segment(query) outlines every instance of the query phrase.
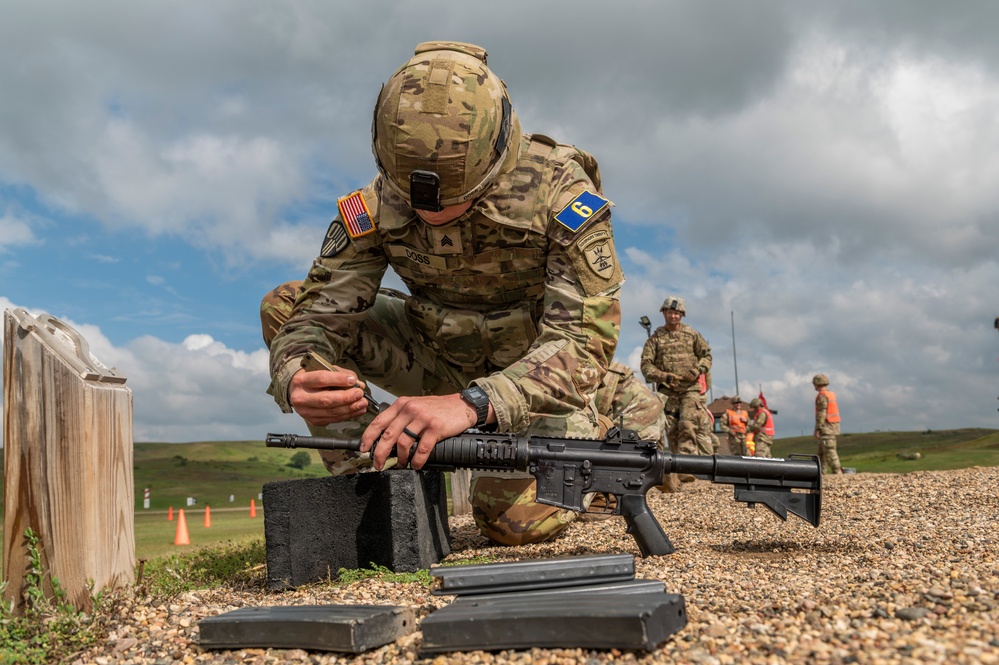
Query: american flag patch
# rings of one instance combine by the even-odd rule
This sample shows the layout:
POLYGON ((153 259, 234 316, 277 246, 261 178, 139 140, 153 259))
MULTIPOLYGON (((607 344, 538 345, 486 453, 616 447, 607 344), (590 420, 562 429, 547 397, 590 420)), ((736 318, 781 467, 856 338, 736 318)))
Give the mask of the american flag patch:
POLYGON ((353 238, 358 238, 374 231, 375 227, 368 208, 361 192, 357 191, 349 195, 338 199, 337 204, 348 233, 353 238))

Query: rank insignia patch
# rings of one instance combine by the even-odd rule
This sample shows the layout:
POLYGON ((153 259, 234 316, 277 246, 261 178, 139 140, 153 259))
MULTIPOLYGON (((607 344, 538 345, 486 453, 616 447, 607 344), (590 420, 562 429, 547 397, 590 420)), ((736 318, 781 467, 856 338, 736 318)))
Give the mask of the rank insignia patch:
POLYGON ((583 191, 564 207, 560 212, 555 215, 555 219, 573 232, 577 231, 585 222, 609 205, 609 201, 594 193, 587 191, 583 191))
POLYGON ((324 239, 320 255, 325 258, 331 258, 335 256, 348 246, 350 239, 344 227, 344 225, 340 220, 334 219, 331 223, 324 239))
POLYGON ((338 199, 337 204, 350 238, 358 238, 374 231, 375 227, 368 208, 360 191, 357 191, 349 195, 338 199))

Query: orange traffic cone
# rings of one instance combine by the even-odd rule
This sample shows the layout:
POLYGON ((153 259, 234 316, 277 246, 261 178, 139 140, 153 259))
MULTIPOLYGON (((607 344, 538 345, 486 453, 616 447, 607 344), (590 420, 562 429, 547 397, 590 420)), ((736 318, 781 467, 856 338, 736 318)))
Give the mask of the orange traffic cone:
POLYGON ((174 514, 173 513, 173 508, 174 507, 170 506, 168 512, 168 521, 173 521, 174 514))
POLYGON ((255 499, 251 498, 250 509, 250 514, 249 512, 250 517, 256 517, 256 512, 255 499))
POLYGON ((191 545, 185 518, 184 510, 180 508, 178 515, 177 525, 174 545, 191 545))
POLYGON ((207 528, 211 527, 211 517, 210 506, 206 505, 204 515, 204 527, 207 528))

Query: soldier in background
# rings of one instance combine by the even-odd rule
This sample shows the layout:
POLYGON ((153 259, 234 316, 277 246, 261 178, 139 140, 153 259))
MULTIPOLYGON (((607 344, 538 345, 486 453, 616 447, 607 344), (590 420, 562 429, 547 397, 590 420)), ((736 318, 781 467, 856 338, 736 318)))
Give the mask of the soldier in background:
POLYGON ((715 420, 708 407, 703 394, 696 412, 696 440, 699 454, 704 455, 718 454, 720 447, 720 442, 714 431, 714 426, 715 420))
MULTIPOLYGON (((493 427, 503 432, 592 438, 602 434, 597 404, 601 386, 633 404, 623 423, 647 438, 661 439, 661 402, 632 375, 605 386, 620 328, 619 291, 624 278, 614 248, 609 201, 603 197, 596 160, 589 154, 541 135, 523 135, 503 82, 486 66, 486 50, 470 44, 428 41, 390 78, 377 99, 372 130, 378 176, 367 186, 338 199, 338 210, 305 283, 281 285, 264 299, 260 312, 271 353, 271 394, 282 410, 301 414, 313 434, 324 435, 331 424, 346 436, 360 436, 378 469, 396 447, 401 462, 420 469, 436 442, 472 427, 493 427), (368 382, 400 397, 377 416, 367 412, 368 382), (311 351, 335 364, 337 371, 303 371, 302 360, 311 351), (401 277, 410 295, 379 287, 389 265, 401 277)), ((535 502, 535 480, 527 473, 474 472, 469 496, 479 531, 500 544, 524 544, 552 538, 577 514, 535 502)), ((357 472, 366 462, 346 451, 323 451, 327 469, 336 474, 357 472)))
MULTIPOLYGON (((627 429, 636 430, 640 439, 657 442, 660 449, 665 449, 664 435, 666 424, 664 405, 660 397, 639 380, 631 367, 615 361, 610 364, 597 392, 596 405, 602 433, 611 425, 621 426, 627 429)), ((663 485, 657 488, 664 492, 676 492, 681 489, 677 474, 668 474, 663 485)))
MULTIPOLYGON (((667 421, 667 438, 671 451, 684 454, 712 454, 701 449, 697 443, 698 409, 702 402, 703 377, 711 368, 712 359, 709 345, 698 332, 680 321, 685 314, 685 300, 677 296, 668 296, 660 307, 666 324, 657 328, 647 340, 644 346, 641 361, 641 370, 646 381, 655 384, 660 395, 665 398, 665 409, 667 421)), ((680 478, 686 481, 694 480, 692 476, 680 478)))
POLYGON ((840 433, 840 416, 835 393, 828 389, 829 383, 828 377, 823 374, 818 374, 813 377, 812 383, 817 392, 815 404, 815 426, 814 435, 818 442, 818 453, 824 473, 839 474, 843 473, 837 450, 837 437, 840 433))
POLYGON ((727 433, 728 442, 731 454, 741 456, 749 455, 746 445, 746 434, 749 415, 743 408, 741 397, 737 395, 731 399, 731 408, 726 410, 722 417, 720 424, 721 431, 727 433))
POLYGON ((750 403, 750 412, 747 427, 748 432, 752 434, 755 447, 754 456, 768 458, 772 457, 771 451, 775 430, 772 414, 760 398, 754 398, 750 403))

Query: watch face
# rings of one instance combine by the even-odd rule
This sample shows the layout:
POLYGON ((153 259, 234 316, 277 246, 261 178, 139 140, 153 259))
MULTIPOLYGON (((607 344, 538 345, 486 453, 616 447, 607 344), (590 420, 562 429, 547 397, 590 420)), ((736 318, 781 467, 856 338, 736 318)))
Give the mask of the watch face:
POLYGON ((484 400, 488 401, 488 396, 482 388, 478 386, 473 386, 465 390, 466 396, 471 400, 475 402, 479 402, 480 400, 484 400))
POLYGON ((480 386, 473 386, 461 391, 462 398, 472 406, 476 410, 477 426, 484 425, 488 416, 489 400, 488 395, 480 386))

